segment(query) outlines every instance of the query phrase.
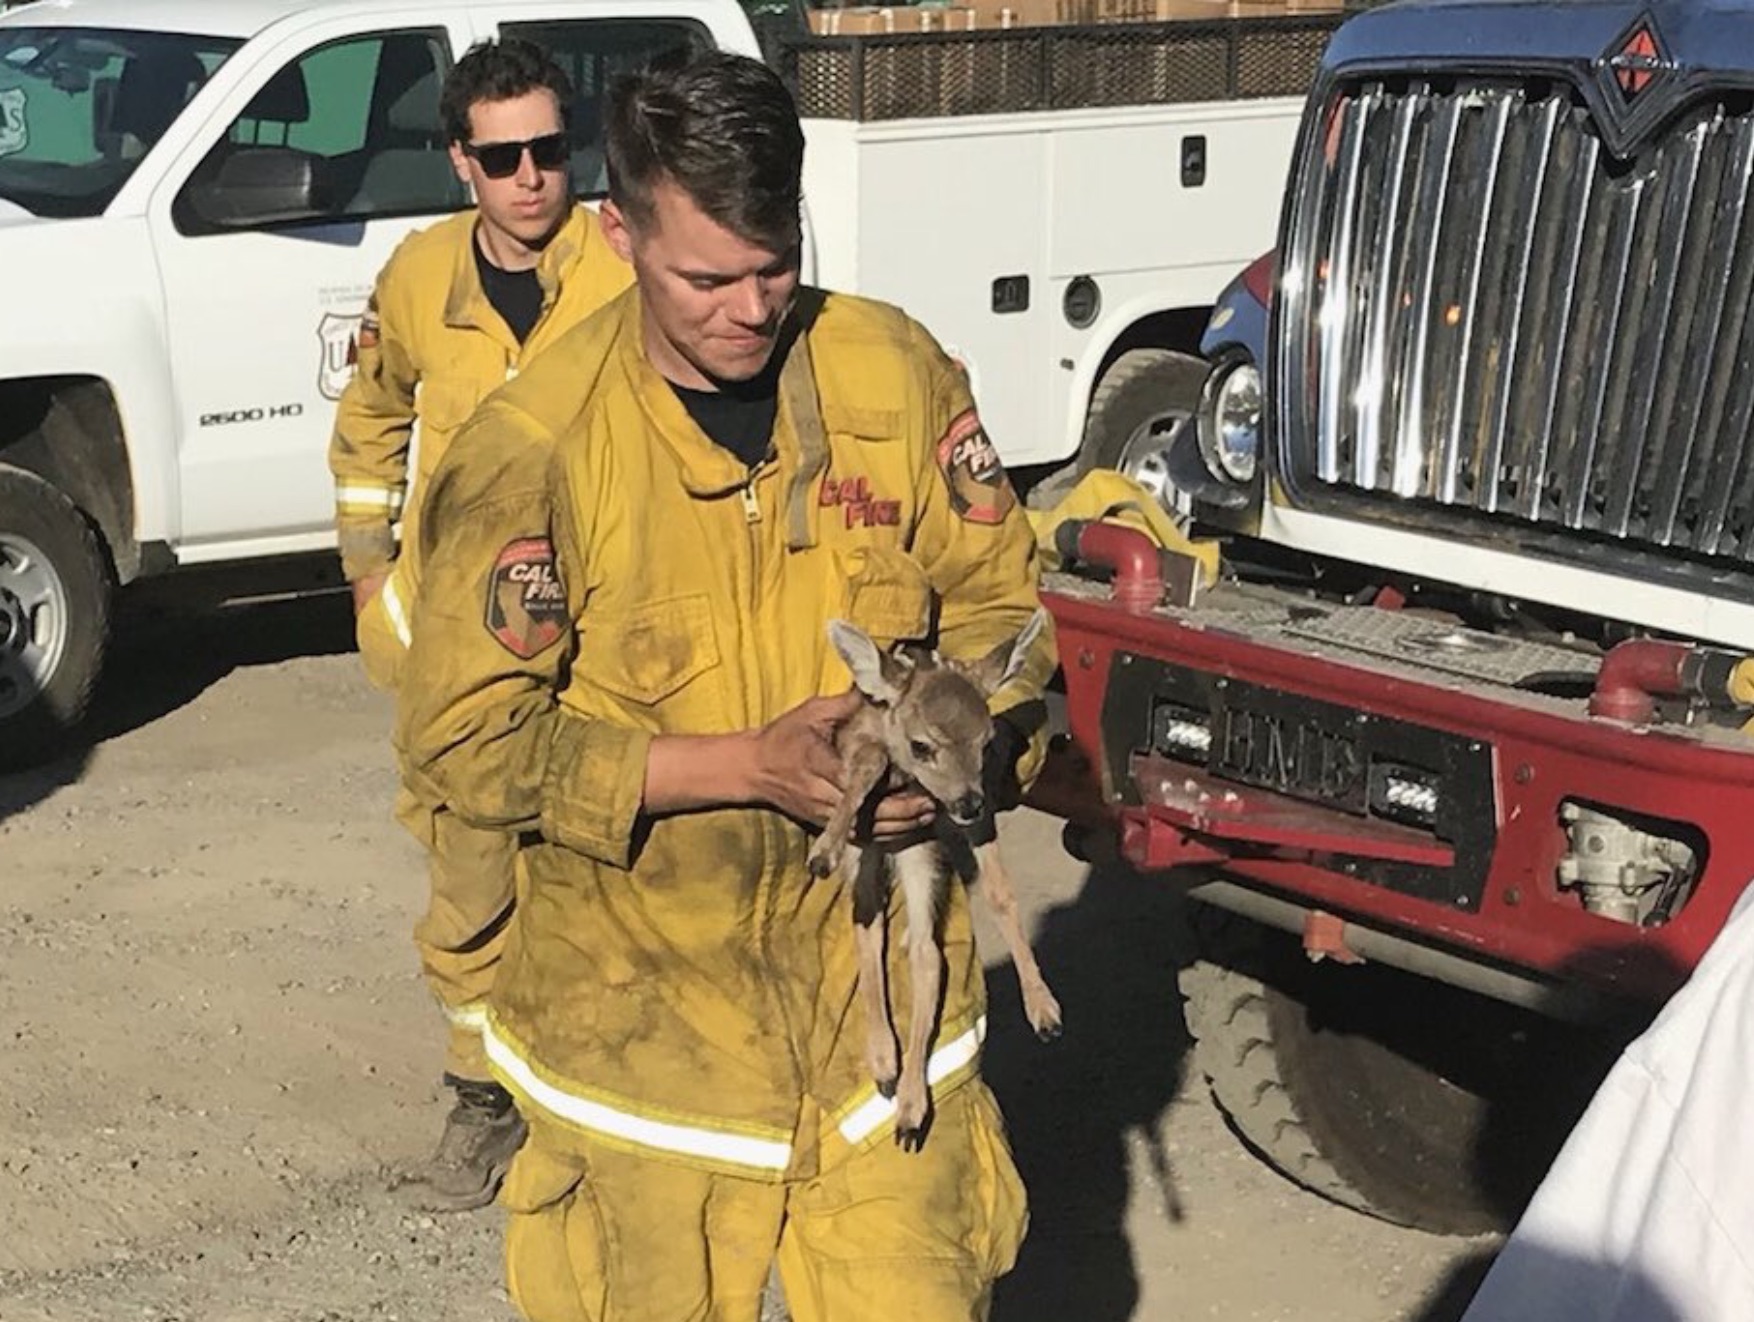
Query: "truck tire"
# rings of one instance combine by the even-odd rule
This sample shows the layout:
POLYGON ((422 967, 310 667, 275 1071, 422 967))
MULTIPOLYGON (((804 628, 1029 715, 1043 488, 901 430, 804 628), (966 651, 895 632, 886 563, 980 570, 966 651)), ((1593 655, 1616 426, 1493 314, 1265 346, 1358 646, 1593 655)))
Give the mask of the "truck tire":
POLYGON ((1478 996, 1386 968, 1310 964, 1297 939, 1195 903, 1193 917, 1204 958, 1182 971, 1181 984, 1197 1062, 1231 1127, 1255 1153, 1300 1186, 1373 1217, 1439 1234, 1466 1235, 1505 1229, 1515 1221, 1610 1063, 1614 1052, 1607 1038, 1574 1030, 1478 996))
POLYGON ((99 674, 108 638, 112 579, 104 550, 90 524, 58 489, 31 473, 0 464, 0 770, 32 765, 59 749, 83 717, 99 674))
MULTIPOLYGON (((1209 366, 1203 359, 1167 350, 1148 348, 1125 351, 1105 370, 1092 397, 1077 465, 1078 477, 1096 468, 1110 468, 1124 473, 1160 495, 1167 481, 1159 455, 1179 425, 1197 412, 1209 366)), ((1174 494, 1166 504, 1175 507, 1174 494)))

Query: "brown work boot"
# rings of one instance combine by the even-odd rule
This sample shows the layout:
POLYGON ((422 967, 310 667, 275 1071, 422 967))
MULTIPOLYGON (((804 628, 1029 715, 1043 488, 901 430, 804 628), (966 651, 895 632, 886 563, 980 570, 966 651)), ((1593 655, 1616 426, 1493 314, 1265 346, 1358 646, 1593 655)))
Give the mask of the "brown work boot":
POLYGON ((516 1152, 523 1143, 527 1129, 508 1092, 497 1084, 447 1078, 457 1097, 434 1155, 406 1178, 402 1197, 421 1210, 431 1212, 457 1212, 478 1209, 492 1202, 516 1152))

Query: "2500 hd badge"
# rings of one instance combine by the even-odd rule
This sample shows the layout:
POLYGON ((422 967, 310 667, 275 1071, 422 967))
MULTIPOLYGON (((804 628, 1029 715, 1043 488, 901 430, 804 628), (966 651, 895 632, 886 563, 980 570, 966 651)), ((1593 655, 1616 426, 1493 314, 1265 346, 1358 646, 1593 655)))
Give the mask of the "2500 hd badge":
POLYGON ((237 425, 272 420, 300 418, 304 411, 302 403, 294 402, 278 406, 258 407, 235 410, 204 413, 199 416, 199 426, 203 428, 237 425))

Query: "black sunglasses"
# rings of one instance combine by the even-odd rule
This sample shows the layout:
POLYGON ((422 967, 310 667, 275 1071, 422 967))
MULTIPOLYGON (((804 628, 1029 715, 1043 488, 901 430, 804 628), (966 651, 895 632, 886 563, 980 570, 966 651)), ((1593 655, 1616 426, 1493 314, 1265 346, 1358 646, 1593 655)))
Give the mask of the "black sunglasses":
POLYGON ((491 179, 503 179, 516 173, 521 164, 524 153, 527 149, 535 166, 541 170, 557 170, 566 166, 570 144, 566 132, 557 132, 527 140, 486 143, 464 143, 463 152, 477 161, 484 175, 491 179))

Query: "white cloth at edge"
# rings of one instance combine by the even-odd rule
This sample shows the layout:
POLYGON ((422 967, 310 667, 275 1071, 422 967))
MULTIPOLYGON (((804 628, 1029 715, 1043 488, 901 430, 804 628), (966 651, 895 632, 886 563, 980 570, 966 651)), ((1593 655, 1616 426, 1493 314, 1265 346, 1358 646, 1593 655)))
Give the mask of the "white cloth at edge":
POLYGON ((1463 1322, 1754 1322, 1754 889, 1743 896, 1691 978, 1643 1035, 1625 1050, 1571 1136, 1463 1318, 1463 1322))

